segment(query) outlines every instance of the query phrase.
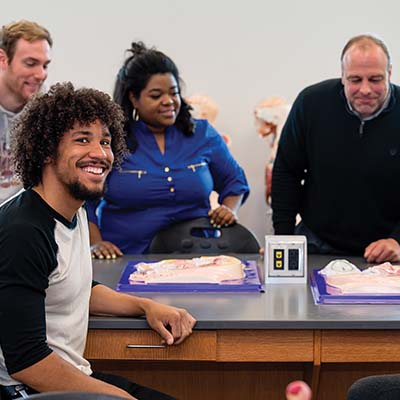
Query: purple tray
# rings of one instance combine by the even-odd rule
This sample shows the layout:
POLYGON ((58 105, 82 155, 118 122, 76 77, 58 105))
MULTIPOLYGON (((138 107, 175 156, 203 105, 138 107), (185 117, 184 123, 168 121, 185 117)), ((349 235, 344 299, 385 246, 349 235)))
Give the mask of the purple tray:
POLYGON ((134 284, 129 284, 129 278, 130 274, 136 271, 136 265, 141 262, 157 262, 147 260, 145 261, 130 261, 125 267, 116 288, 117 291, 124 292, 260 292, 264 291, 260 280, 260 276, 257 264, 255 260, 241 262, 245 265, 245 278, 240 281, 229 281, 232 283, 222 284, 196 283, 191 284, 181 283, 134 284))
POLYGON ((322 275, 319 274, 319 270, 315 269, 311 272, 310 281, 311 290, 316 304, 400 304, 400 294, 369 294, 347 295, 332 295, 327 293, 325 280, 322 275))

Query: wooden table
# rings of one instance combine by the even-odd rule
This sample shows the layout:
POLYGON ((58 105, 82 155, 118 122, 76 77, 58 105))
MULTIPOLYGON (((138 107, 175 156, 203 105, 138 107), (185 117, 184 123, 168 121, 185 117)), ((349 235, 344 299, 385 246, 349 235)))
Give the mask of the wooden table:
MULTIPOLYGON (((96 369, 126 376, 137 382, 169 393, 181 399, 195 400, 200 399, 283 399, 285 386, 292 380, 304 379, 313 387, 314 399, 332 400, 343 399, 350 384, 359 377, 375 374, 400 372, 400 314, 398 306, 368 305, 333 305, 315 306, 308 284, 266 285, 266 293, 237 294, 227 293, 152 293, 140 294, 165 303, 187 308, 198 320, 195 331, 189 339, 181 345, 164 348, 150 348, 137 346, 160 345, 160 337, 147 327, 145 319, 98 317, 91 317, 86 354, 96 369), (135 344, 135 349, 126 346, 135 344)), ((128 260, 147 257, 128 257, 114 261, 96 261, 94 267, 94 278, 114 288, 128 260)), ((310 267, 318 268, 327 264, 332 257, 310 256, 309 263, 310 267)), ((362 259, 350 259, 359 265, 362 259)))

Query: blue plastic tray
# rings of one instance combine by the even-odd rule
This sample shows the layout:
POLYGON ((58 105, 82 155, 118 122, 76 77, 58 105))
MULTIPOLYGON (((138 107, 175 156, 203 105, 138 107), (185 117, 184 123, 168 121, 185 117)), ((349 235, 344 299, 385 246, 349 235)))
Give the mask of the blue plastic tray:
POLYGON ((130 261, 125 267, 116 288, 117 291, 124 292, 260 292, 264 291, 260 280, 260 276, 257 264, 255 260, 241 262, 245 265, 245 279, 238 281, 230 281, 229 283, 221 284, 197 283, 188 284, 184 283, 130 284, 129 279, 130 274, 136 271, 136 265, 141 262, 158 262, 146 260, 144 261, 130 261))
POLYGON ((311 272, 310 281, 311 290, 316 304, 400 304, 400 294, 369 294, 347 295, 332 295, 327 293, 325 280, 323 276, 319 274, 319 270, 315 269, 311 272))

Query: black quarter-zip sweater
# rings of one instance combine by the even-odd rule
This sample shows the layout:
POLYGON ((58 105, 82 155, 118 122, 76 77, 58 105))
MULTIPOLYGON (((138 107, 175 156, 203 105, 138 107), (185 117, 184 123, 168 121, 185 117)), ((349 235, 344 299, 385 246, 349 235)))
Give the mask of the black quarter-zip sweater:
POLYGON ((283 129, 273 171, 272 192, 273 223, 276 234, 293 234, 296 214, 299 213, 307 227, 324 240, 334 247, 355 255, 361 255, 368 244, 379 239, 393 238, 400 242, 400 87, 391 84, 391 97, 387 107, 377 117, 362 123, 358 117, 349 110, 340 78, 324 81, 304 89, 297 97, 283 129))

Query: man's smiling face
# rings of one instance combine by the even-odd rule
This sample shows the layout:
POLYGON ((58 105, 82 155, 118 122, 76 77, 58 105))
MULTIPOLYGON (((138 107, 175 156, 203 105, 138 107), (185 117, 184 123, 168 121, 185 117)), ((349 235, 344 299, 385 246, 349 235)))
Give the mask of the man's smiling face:
POLYGON ((9 94, 13 95, 18 102, 25 104, 33 94, 37 93, 41 88, 48 75, 48 66, 50 62, 50 46, 46 39, 41 39, 30 42, 22 38, 17 41, 14 54, 10 60, 3 50, 1 50, 0 65, 1 79, 9 94))
POLYGON ((73 128, 64 134, 58 146, 58 153, 55 159, 52 160, 45 166, 51 169, 54 178, 59 186, 65 189, 65 193, 76 200, 90 200, 98 198, 102 196, 104 192, 105 180, 112 166, 114 160, 114 156, 111 147, 111 136, 107 127, 106 127, 98 120, 89 125, 81 125, 76 123, 73 128))

